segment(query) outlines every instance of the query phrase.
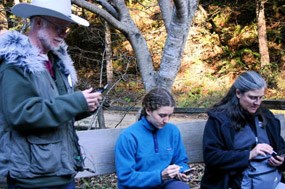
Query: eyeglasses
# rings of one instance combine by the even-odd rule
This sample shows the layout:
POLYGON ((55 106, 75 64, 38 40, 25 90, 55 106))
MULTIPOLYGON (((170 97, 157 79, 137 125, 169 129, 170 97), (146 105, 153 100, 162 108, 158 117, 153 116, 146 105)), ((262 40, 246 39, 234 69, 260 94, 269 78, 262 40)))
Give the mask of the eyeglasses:
POLYGON ((64 34, 62 33, 67 34, 71 31, 70 27, 64 26, 62 26, 55 24, 50 20, 46 18, 41 16, 40 18, 41 18, 54 26, 58 34, 64 34))

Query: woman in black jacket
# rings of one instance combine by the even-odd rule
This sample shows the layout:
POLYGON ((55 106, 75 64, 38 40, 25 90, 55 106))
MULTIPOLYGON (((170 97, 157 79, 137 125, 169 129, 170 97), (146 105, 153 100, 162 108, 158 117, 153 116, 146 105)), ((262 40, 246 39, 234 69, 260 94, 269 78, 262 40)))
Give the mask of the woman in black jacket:
POLYGON ((238 188, 247 189, 275 189, 277 186, 282 187, 280 171, 285 169, 284 157, 280 154, 285 150, 285 143, 280 134, 280 123, 269 110, 261 107, 262 99, 264 95, 266 87, 266 82, 259 74, 253 71, 247 71, 240 75, 233 84, 225 97, 208 111, 209 118, 204 131, 203 144, 203 150, 205 165, 205 171, 201 183, 201 189, 240 189, 238 188))

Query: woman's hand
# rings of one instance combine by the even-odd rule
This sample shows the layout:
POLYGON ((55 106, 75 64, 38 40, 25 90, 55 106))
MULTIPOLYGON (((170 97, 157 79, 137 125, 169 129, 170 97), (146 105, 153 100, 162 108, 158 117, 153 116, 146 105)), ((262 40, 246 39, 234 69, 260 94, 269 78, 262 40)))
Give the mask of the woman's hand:
POLYGON ((282 165, 284 161, 284 156, 280 156, 279 155, 275 156, 272 156, 268 161, 269 165, 277 167, 278 166, 282 165))
POLYGON ((257 144, 250 152, 249 160, 253 159, 259 155, 266 156, 267 154, 271 154, 273 153, 273 149, 270 145, 263 143, 259 144, 257 144))
POLYGON ((180 169, 180 166, 173 164, 175 165, 170 165, 161 172, 162 178, 162 180, 166 180, 175 178, 179 173, 180 169))
POLYGON ((183 173, 178 173, 177 175, 177 179, 184 182, 189 182, 190 178, 190 175, 187 175, 183 173))

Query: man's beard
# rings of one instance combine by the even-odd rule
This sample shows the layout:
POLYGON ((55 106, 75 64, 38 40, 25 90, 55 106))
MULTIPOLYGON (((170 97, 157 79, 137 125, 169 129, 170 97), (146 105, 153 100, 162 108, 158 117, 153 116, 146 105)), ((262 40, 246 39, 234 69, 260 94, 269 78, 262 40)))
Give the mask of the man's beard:
POLYGON ((47 50, 48 51, 56 51, 60 48, 60 44, 62 43, 59 43, 56 47, 53 43, 52 44, 53 40, 49 40, 50 38, 50 37, 45 29, 41 29, 38 33, 38 37, 42 44, 43 48, 47 50))

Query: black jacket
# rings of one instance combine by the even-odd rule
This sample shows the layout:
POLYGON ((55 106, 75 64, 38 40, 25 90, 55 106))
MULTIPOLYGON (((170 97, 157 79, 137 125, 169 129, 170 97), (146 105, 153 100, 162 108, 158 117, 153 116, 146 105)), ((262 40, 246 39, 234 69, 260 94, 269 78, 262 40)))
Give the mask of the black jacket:
MULTIPOLYGON (((206 124, 204 132, 203 143, 203 152, 205 164, 205 171, 201 183, 201 189, 229 189, 227 188, 239 189, 241 183, 242 177, 242 173, 248 166, 249 161, 250 149, 242 150, 235 150, 233 144, 234 140, 235 130, 232 126, 227 113, 223 112, 218 113, 216 112, 208 112, 209 118, 206 124)), ((268 109, 262 109, 262 113, 267 121, 266 129, 270 143, 270 144, 276 152, 285 150, 285 143, 283 139, 280 134, 280 122, 268 109)), ((284 169, 284 162, 283 165, 278 168, 280 169, 284 169)))

